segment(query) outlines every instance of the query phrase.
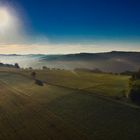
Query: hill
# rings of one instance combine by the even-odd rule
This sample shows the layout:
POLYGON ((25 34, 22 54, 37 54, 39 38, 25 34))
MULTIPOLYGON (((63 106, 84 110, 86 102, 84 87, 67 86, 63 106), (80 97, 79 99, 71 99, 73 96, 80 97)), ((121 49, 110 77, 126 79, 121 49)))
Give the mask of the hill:
POLYGON ((42 66, 46 66, 52 68, 69 69, 71 70, 79 68, 92 69, 90 70, 96 69, 100 69, 101 71, 108 72, 116 72, 133 71, 137 71, 140 67, 140 52, 127 52, 115 51, 111 51, 113 52, 99 53, 82 53, 78 54, 58 55, 44 55, 40 54, 32 55, 0 55, 0 58, 1 62, 12 63, 12 64, 17 62, 18 63, 23 67, 28 67, 41 68, 42 66))
POLYGON ((51 63, 57 66, 58 67, 62 67, 67 69, 84 68, 91 69, 95 69, 97 68, 101 70, 101 71, 110 72, 118 72, 131 71, 135 71, 139 69, 140 67, 140 63, 139 61, 140 57, 140 53, 138 52, 122 52, 112 51, 114 52, 102 53, 88 53, 72 54, 66 55, 54 56, 49 58, 45 58, 45 57, 40 61, 51 62, 48 64, 52 64, 51 63))

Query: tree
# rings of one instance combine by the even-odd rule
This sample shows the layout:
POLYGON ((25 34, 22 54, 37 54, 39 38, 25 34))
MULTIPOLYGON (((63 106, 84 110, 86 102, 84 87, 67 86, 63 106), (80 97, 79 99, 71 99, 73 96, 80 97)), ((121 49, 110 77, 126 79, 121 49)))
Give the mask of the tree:
POLYGON ((132 75, 132 79, 135 80, 139 80, 140 78, 140 69, 138 72, 134 72, 132 75))
POLYGON ((15 65, 15 68, 19 69, 20 67, 18 63, 15 63, 14 67, 15 65))
POLYGON ((32 70, 34 68, 30 67, 29 66, 29 70, 32 70))
POLYGON ((130 88, 131 88, 129 96, 132 101, 137 104, 140 105, 140 70, 137 72, 133 73, 133 74, 130 80, 130 88))
POLYGON ((129 96, 132 101, 137 104, 140 105, 140 89, 139 85, 133 85, 133 86, 130 92, 129 96))
POLYGON ((42 69, 44 70, 49 69, 45 66, 43 66, 42 69))
POLYGON ((37 73, 33 71, 31 74, 31 75, 35 80, 36 74, 37 73))

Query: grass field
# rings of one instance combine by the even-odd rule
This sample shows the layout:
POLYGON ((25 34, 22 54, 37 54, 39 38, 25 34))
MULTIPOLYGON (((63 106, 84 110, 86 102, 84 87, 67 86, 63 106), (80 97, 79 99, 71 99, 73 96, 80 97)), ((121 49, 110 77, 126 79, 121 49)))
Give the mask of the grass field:
POLYGON ((140 131, 140 110, 122 101, 116 101, 113 97, 118 96, 124 98, 124 95, 128 95, 129 76, 123 76, 107 74, 97 74, 82 72, 75 72, 55 70, 48 71, 44 70, 36 70, 37 75, 36 76, 37 79, 44 81, 44 86, 40 86, 35 84, 34 80, 30 76, 31 71, 27 70, 12 70, 1 70, 0 75, 0 140, 23 140, 27 139, 34 140, 108 140, 139 140, 140 138, 139 129, 140 131))
MULTIPOLYGON (((127 96, 129 88, 129 76, 125 76, 109 74, 101 74, 86 72, 76 72, 72 71, 58 70, 42 71, 38 70, 37 72, 36 70, 37 76, 37 78, 52 84, 59 85, 66 87, 75 89, 79 89, 88 91, 92 93, 102 94, 103 95, 115 97, 113 96, 127 96)), ((30 74, 31 73, 27 74, 30 75, 30 74)))

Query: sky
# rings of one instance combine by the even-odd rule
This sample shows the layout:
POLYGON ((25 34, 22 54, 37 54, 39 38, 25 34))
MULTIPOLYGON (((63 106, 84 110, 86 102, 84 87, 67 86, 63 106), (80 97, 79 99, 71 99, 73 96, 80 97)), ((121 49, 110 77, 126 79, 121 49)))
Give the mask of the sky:
POLYGON ((60 54, 77 53, 84 52, 104 52, 116 50, 117 51, 140 51, 140 0, 0 0, 0 53, 8 54, 10 53, 27 54, 31 53, 60 54))

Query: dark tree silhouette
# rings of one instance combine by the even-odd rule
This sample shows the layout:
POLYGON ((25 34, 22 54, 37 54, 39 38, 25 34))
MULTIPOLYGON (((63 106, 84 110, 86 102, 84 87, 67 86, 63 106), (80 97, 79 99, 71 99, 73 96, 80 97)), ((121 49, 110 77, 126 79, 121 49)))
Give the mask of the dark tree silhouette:
POLYGON ((47 67, 45 66, 43 66, 42 69, 47 69, 47 67))
POLYGON ((137 104, 140 105, 140 83, 139 85, 140 77, 140 70, 137 72, 133 73, 133 74, 130 80, 131 80, 130 83, 131 88, 129 96, 132 101, 137 104))
POLYGON ((18 68, 19 70, 20 67, 18 63, 15 63, 15 68, 18 68))
POLYGON ((34 68, 30 67, 29 66, 29 70, 32 70, 34 68))
POLYGON ((139 105, 140 105, 140 88, 138 87, 132 87, 131 92, 130 90, 130 95, 129 95, 131 100, 135 103, 139 105))
POLYGON ((134 72, 132 75, 132 80, 139 80, 140 78, 140 69, 138 72, 134 72))
POLYGON ((32 78, 34 78, 35 80, 36 76, 36 72, 33 71, 31 74, 32 78))

